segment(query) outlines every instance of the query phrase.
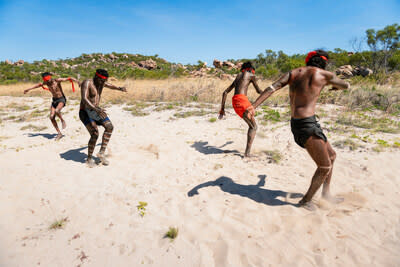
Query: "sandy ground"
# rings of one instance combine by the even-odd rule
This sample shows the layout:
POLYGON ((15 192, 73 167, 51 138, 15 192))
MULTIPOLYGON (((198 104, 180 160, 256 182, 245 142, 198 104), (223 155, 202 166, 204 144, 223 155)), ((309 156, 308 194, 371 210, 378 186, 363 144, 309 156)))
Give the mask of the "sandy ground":
MULTIPOLYGON (((400 266, 400 151, 383 152, 339 150, 332 180, 332 193, 345 196, 345 202, 335 205, 329 204, 320 199, 320 191, 314 199, 319 208, 313 212, 295 206, 309 185, 315 166, 306 152, 294 143, 288 123, 282 123, 280 127, 260 126, 253 148, 255 158, 248 160, 242 159, 246 138, 246 125, 229 108, 226 120, 210 122, 211 115, 174 119, 175 110, 156 112, 144 117, 134 117, 120 106, 111 106, 108 111, 115 128, 110 144, 110 165, 88 168, 84 162, 87 151, 88 134, 78 118, 78 106, 72 100, 64 110, 68 127, 64 132, 66 136, 58 142, 54 141, 55 132, 46 116, 30 122, 4 121, 0 124, 0 233, 0 266, 246 266, 400 266), (264 151, 278 149, 284 158, 278 163, 273 163, 264 151), (178 237, 172 241, 163 237, 170 227, 178 227, 178 237), (49 127, 39 132, 19 129, 28 124, 49 127), (51 223, 66 218, 62 229, 49 229, 51 223), (148 202, 142 217, 137 207, 139 201, 148 202)), ((26 98, 0 97, 0 107, 12 102, 24 103, 41 108, 47 107, 50 100, 36 97, 26 98)))

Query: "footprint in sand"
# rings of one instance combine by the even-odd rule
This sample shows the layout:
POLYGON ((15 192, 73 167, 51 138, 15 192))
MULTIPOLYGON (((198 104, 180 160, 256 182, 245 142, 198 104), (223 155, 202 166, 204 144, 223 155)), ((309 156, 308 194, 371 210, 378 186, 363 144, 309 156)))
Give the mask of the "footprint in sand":
MULTIPOLYGON (((366 202, 366 198, 360 194, 358 193, 353 192, 349 192, 341 195, 344 199, 345 200, 341 203, 336 205, 333 210, 329 212, 328 216, 331 217, 341 217, 352 214, 355 211, 362 208, 365 204, 366 202)), ((328 210, 328 205, 327 205, 325 200, 325 202, 321 202, 319 203, 323 203, 323 207, 328 210)))
POLYGON ((159 158, 159 150, 157 146, 153 144, 148 145, 150 146, 144 147, 140 147, 140 149, 144 150, 150 153, 154 154, 157 159, 159 158))

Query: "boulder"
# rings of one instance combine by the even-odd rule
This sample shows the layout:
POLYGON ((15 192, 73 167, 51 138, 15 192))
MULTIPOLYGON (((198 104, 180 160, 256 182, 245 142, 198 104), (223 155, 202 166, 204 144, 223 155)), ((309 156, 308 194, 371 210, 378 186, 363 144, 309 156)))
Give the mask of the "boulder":
POLYGON ((133 61, 127 64, 127 65, 133 68, 137 68, 140 66, 133 61))
POLYGON ((354 75, 360 75, 364 77, 368 76, 373 74, 373 71, 370 69, 366 67, 356 67, 353 72, 354 75))
POLYGON ((6 64, 11 65, 13 64, 12 61, 11 61, 7 59, 5 61, 6 64))
POLYGON ((70 68, 70 65, 66 63, 62 62, 64 63, 61 63, 61 66, 64 68, 70 68))
POLYGON ((213 64, 215 68, 222 68, 222 62, 216 59, 214 59, 213 64))
POLYGON ((235 64, 235 66, 237 69, 241 69, 241 68, 243 64, 243 62, 239 62, 235 64))
POLYGON ((141 61, 139 62, 139 66, 147 69, 150 70, 157 68, 157 65, 155 61, 151 59, 147 59, 149 60, 141 61))
POLYGON ((24 60, 18 60, 18 61, 14 63, 14 65, 19 66, 21 66, 25 63, 24 60))
POLYGON ((336 71, 337 76, 338 75, 342 75, 347 78, 353 76, 353 71, 354 71, 351 65, 342 65, 344 66, 340 66, 336 71))
POLYGON ((229 69, 236 68, 235 64, 229 61, 225 61, 221 64, 225 67, 228 67, 229 69))
POLYGON ((115 60, 119 58, 113 54, 109 54, 109 58, 113 60, 115 60))

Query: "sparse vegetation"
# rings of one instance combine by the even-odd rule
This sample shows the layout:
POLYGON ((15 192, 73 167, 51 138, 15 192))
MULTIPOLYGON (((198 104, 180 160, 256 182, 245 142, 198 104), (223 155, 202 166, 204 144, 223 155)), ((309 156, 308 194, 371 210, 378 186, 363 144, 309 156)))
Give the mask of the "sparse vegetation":
POLYGON ((151 105, 146 103, 140 102, 132 102, 134 103, 130 103, 127 107, 122 108, 125 109, 123 110, 130 111, 133 116, 145 116, 149 115, 149 113, 142 110, 149 106, 151 105))
POLYGON ((361 112, 346 112, 338 116, 336 122, 343 125, 354 126, 360 128, 366 129, 370 129, 379 132, 392 133, 396 133, 400 132, 400 123, 387 116, 382 116, 376 115, 378 116, 367 115, 361 112))
POLYGON ((280 162, 282 159, 283 158, 281 152, 278 150, 265 150, 267 151, 263 151, 267 156, 267 157, 270 161, 271 162, 276 164, 280 162))
POLYGON ((44 130, 48 128, 49 127, 43 126, 38 126, 30 124, 27 125, 22 127, 21 126, 20 130, 25 130, 29 129, 35 131, 35 132, 39 132, 44 130))
POLYGON ((138 212, 139 210, 139 214, 141 217, 145 217, 144 216, 146 212, 146 210, 147 202, 145 202, 139 201, 139 204, 137 206, 138 212))
POLYGON ((50 231, 51 230, 61 229, 64 228, 67 221, 68 221, 68 217, 64 217, 66 218, 63 218, 59 220, 54 221, 49 227, 50 231))
POLYGON ((212 112, 201 109, 202 110, 193 110, 182 112, 175 113, 174 116, 178 118, 185 118, 193 116, 203 116, 212 113, 212 112))
POLYGON ((350 138, 346 138, 346 139, 339 140, 332 143, 333 146, 340 148, 349 148, 349 150, 355 150, 359 148, 361 146, 355 142, 351 139, 350 138))
POLYGON ((175 239, 176 239, 177 236, 179 231, 178 228, 174 227, 170 227, 168 231, 165 235, 164 238, 170 238, 171 242, 172 241, 175 239))
POLYGON ((213 123, 217 121, 217 118, 213 117, 209 119, 209 122, 213 123))

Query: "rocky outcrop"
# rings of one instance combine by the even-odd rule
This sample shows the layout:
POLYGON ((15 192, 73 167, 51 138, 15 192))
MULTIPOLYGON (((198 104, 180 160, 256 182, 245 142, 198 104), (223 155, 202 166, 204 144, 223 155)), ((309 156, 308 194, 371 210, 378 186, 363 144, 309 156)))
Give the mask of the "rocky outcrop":
POLYGON ((351 65, 344 65, 342 66, 341 66, 336 70, 336 74, 339 75, 341 75, 347 78, 353 76, 353 69, 351 65))
POLYGON ((354 68, 350 65, 343 65, 336 70, 336 74, 339 75, 343 76, 346 78, 352 77, 355 76, 361 76, 365 77, 370 75, 374 73, 373 72, 371 69, 364 67, 356 67, 354 68))
POLYGON ((150 59, 144 61, 140 61, 138 65, 141 67, 145 68, 149 70, 155 69, 157 68, 157 64, 154 60, 150 59))
POLYGON ((240 69, 243 63, 241 62, 239 62, 235 64, 229 61, 222 61, 215 59, 214 58, 213 64, 216 69, 220 69, 224 67, 228 68, 229 69, 240 69))
POLYGON ((16 66, 20 66, 24 65, 25 61, 24 63, 24 60, 19 60, 13 64, 16 66))
POLYGON ((214 59, 213 64, 215 68, 222 68, 223 64, 222 66, 222 62, 216 59, 214 59))

